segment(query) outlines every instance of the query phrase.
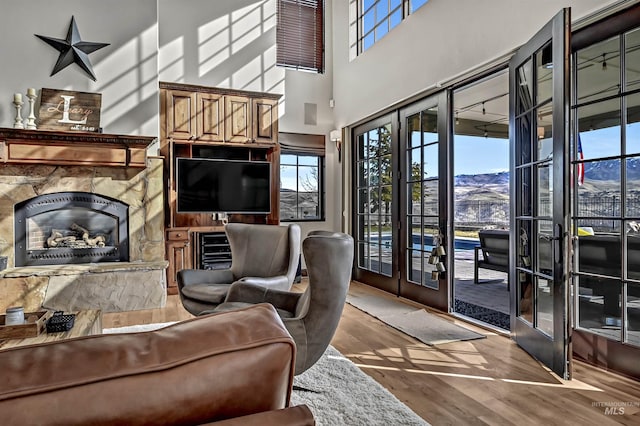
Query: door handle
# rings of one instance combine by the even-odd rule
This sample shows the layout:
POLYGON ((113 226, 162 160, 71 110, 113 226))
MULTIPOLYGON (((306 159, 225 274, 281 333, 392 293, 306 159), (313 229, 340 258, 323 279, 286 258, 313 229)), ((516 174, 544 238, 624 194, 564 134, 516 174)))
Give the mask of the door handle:
POLYGON ((554 263, 562 263, 563 259, 562 240, 563 239, 562 226, 561 224, 556 224, 554 230, 554 234, 553 238, 554 242, 553 244, 554 248, 554 263))

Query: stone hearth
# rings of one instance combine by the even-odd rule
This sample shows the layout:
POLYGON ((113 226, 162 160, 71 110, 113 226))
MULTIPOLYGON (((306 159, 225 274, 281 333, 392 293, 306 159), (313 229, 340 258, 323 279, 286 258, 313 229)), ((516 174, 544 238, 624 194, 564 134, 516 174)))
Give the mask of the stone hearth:
POLYGON ((26 311, 36 310, 42 307, 67 311, 88 308, 97 308, 106 311, 121 311, 162 307, 166 301, 166 266, 164 247, 163 172, 162 158, 148 157, 146 168, 75 166, 5 164, 0 169, 0 255, 8 257, 8 269, 0 272, 0 312, 4 312, 8 306, 23 305, 26 311), (69 265, 48 265, 15 268, 14 255, 14 205, 39 195, 65 191, 84 191, 118 199, 129 205, 129 262, 113 262, 69 265))
POLYGON ((165 270, 167 266, 166 260, 156 262, 115 262, 79 265, 40 266, 15 268, 1 275, 0 282, 0 311, 5 311, 7 306, 23 305, 26 311, 34 311, 43 308, 54 310, 73 311, 84 309, 100 309, 106 312, 116 312, 163 307, 166 301, 165 270))

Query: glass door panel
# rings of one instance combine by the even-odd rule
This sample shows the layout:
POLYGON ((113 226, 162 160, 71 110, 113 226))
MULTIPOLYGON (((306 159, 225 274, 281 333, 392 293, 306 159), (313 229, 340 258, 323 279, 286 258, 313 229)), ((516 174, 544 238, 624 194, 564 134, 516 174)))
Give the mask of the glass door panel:
POLYGON ((574 70, 576 93, 572 107, 574 115, 574 131, 577 135, 573 158, 574 187, 573 224, 575 242, 574 277, 576 316, 576 328, 580 333, 587 332, 590 338, 608 338, 607 362, 615 363, 618 351, 640 346, 640 309, 638 289, 640 285, 640 147, 640 97, 638 93, 640 30, 635 29, 579 49, 574 54, 574 61, 581 65, 574 70))
POLYGON ((446 111, 447 97, 445 93, 417 103, 400 111, 401 134, 400 141, 400 149, 402 156, 400 179, 401 195, 400 207, 401 211, 401 265, 405 265, 400 274, 399 295, 445 310, 448 310, 446 278, 446 242, 444 236, 446 227, 445 200, 446 152, 443 148, 446 142, 446 111))
POLYGON ((356 209, 353 219, 354 223, 356 246, 356 268, 354 278, 388 291, 397 292, 397 246, 396 213, 395 186, 393 180, 393 171, 396 166, 393 153, 394 149, 393 124, 391 117, 383 117, 354 130, 354 177, 357 187, 354 192, 356 209))
POLYGON ((510 270, 511 281, 515 283, 511 297, 511 331, 518 344, 562 377, 568 378, 570 374, 569 363, 570 359, 568 311, 569 290, 567 280, 569 268, 567 259, 569 237, 568 230, 568 194, 565 189, 569 182, 568 142, 568 92, 569 72, 568 67, 569 9, 564 9, 514 55, 510 62, 510 113, 512 149, 511 180, 512 199, 516 201, 512 207, 510 263, 516 267, 510 270))

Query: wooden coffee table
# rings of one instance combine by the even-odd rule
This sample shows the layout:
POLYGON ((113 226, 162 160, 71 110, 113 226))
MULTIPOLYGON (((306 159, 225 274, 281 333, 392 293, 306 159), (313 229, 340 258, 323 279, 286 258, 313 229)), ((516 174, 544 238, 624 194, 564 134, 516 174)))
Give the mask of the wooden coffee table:
POLYGON ((35 337, 15 339, 10 339, 0 340, 0 350, 15 347, 63 340, 71 338, 98 334, 102 334, 102 314, 101 310, 81 310, 83 311, 71 312, 76 314, 73 328, 69 331, 49 334, 45 331, 35 337))

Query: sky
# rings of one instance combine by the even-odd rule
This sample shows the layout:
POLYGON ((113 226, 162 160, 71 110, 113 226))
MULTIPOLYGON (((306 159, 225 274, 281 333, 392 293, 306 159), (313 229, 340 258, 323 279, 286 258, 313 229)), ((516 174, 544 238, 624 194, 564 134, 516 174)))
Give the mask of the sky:
MULTIPOLYGON (((585 160, 595 158, 620 155, 621 126, 613 126, 587 131, 582 131, 580 135, 583 153, 585 160)), ((636 122, 626 126, 626 149, 627 153, 640 153, 640 122, 636 122)))
POLYGON ((509 140, 498 138, 457 135, 455 135, 454 144, 454 175, 496 173, 509 170, 509 140))
POLYGON ((317 191, 317 179, 313 173, 313 169, 318 165, 316 157, 310 156, 299 156, 282 154, 280 164, 281 162, 280 189, 286 189, 296 191, 298 183, 305 183, 306 188, 302 187, 298 189, 302 191, 307 190, 317 191), (302 181, 297 183, 297 178, 302 181))
MULTIPOLYGON (((454 175, 495 173, 509 171, 509 139, 459 135, 455 135, 454 150, 454 175)), ((588 159, 618 155, 620 154, 620 135, 621 129, 618 125, 594 130, 581 132, 581 140, 584 158, 588 159)), ((640 153, 640 122, 629 124, 626 129, 627 147, 627 153, 640 153)), ((295 189, 295 167, 285 167, 281 175, 281 188, 295 189)), ((302 166, 301 173, 308 172, 306 168, 302 166)))
MULTIPOLYGON (((509 140, 503 139, 455 135, 454 150, 454 175, 493 173, 509 170, 509 140)), ((612 126, 593 130, 581 131, 580 136, 583 153, 585 160, 620 155, 621 126, 612 126)), ((626 140, 627 146, 626 150, 628 154, 640 153, 640 122, 630 123, 626 128, 626 140)))

